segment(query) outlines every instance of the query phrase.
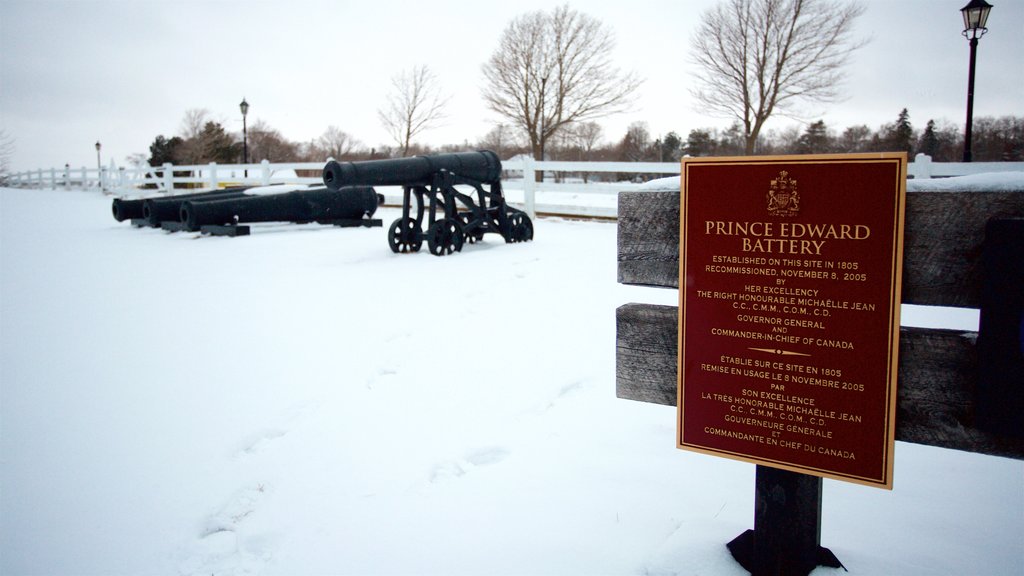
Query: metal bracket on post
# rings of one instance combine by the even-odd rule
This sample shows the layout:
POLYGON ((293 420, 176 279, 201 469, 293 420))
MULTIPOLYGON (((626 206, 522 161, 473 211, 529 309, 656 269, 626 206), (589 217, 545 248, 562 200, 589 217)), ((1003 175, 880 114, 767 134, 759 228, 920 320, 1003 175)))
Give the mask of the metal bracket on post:
POLYGON ((754 576, 806 576, 819 565, 834 568, 844 567, 830 550, 820 546, 822 478, 759 465, 756 470, 754 530, 748 530, 726 545, 739 564, 754 576))
POLYGON ((1020 376, 1024 371, 1024 218, 991 219, 987 224, 982 257, 983 270, 978 350, 978 383, 976 393, 976 424, 979 429, 1003 436, 1024 438, 1024 427, 1019 415, 1024 412, 1024 387, 1020 376))

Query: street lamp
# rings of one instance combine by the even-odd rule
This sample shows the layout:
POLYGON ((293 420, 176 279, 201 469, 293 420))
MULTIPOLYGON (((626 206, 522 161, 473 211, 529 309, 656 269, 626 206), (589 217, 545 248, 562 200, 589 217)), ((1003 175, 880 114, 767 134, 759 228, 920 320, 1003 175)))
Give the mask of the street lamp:
POLYGON ((101 150, 101 144, 98 140, 95 144, 95 147, 97 155, 97 174, 98 186, 102 186, 102 173, 100 152, 101 150))
POLYGON ((964 25, 963 36, 969 40, 970 48, 970 58, 967 103, 967 112, 963 158, 963 162, 972 162, 971 146, 973 113, 973 99, 975 72, 976 52, 979 38, 987 32, 986 23, 992 6, 984 0, 973 0, 961 9, 964 25))
MULTIPOLYGON (((547 76, 543 76, 541 82, 540 105, 540 160, 542 161, 546 160, 545 155, 545 147, 546 139, 544 133, 546 128, 545 125, 545 104, 547 76)), ((541 181, 543 181, 543 170, 541 173, 541 181)))
MULTIPOLYGON (((243 164, 248 164, 247 137, 246 117, 249 109, 249 105, 243 96, 243 99, 239 106, 243 119, 243 164)), ((244 173, 245 177, 247 177, 247 168, 244 173)))

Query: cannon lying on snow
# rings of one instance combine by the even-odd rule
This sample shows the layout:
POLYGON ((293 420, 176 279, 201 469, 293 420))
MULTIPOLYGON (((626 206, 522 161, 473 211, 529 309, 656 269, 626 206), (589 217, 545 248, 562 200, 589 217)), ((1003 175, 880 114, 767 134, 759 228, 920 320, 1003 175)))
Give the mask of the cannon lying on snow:
POLYGON ((482 239, 485 233, 499 233, 506 242, 521 242, 533 239, 533 224, 526 213, 506 205, 500 182, 501 160, 492 151, 485 151, 410 157, 401 159, 357 162, 328 162, 323 171, 324 184, 333 191, 348 186, 403 186, 402 216, 391 225, 388 234, 388 243, 393 252, 417 252, 426 238, 431 253, 440 256, 461 250, 465 242, 473 243, 482 239), (456 184, 474 187, 477 199, 456 189, 456 184), (411 205, 413 195, 418 203, 414 216, 411 205), (429 217, 425 233, 423 227, 425 214, 429 217), (443 213, 443 219, 435 217, 439 207, 443 213))
POLYGON ((143 204, 143 218, 150 226, 159 227, 162 222, 169 221, 175 222, 179 221, 182 204, 187 201, 205 202, 233 198, 240 198, 245 196, 245 192, 250 187, 233 187, 196 196, 189 195, 146 199, 143 204))
POLYGON ((212 191, 136 199, 125 199, 115 198, 112 203, 112 212, 115 219, 120 222, 126 220, 145 220, 152 226, 159 226, 159 222, 167 220, 177 220, 181 201, 197 199, 215 199, 230 195, 241 195, 248 187, 236 187, 212 191), (160 203, 159 214, 153 209, 154 203, 160 203), (148 212, 146 206, 150 207, 148 212))
POLYGON ((262 222, 331 223, 360 221, 373 215, 382 199, 370 186, 354 186, 331 191, 324 187, 273 194, 255 195, 207 200, 196 199, 184 201, 180 207, 180 220, 187 231, 198 231, 204 226, 262 222))
POLYGON ((112 208, 114 217, 120 221, 131 218, 134 225, 160 227, 173 231, 183 230, 208 232, 219 235, 247 234, 249 228, 235 225, 258 222, 283 222, 332 224, 342 226, 380 226, 382 221, 369 219, 384 200, 370 186, 348 187, 337 190, 329 190, 324 187, 297 187, 272 186, 260 188, 239 187, 210 192, 131 200, 115 200, 112 208))

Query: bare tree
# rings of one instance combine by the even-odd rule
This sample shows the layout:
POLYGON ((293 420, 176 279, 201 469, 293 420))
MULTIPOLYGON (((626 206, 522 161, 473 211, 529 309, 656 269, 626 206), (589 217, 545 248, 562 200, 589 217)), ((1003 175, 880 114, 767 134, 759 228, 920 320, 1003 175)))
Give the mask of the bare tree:
POLYGON ((267 122, 258 119, 248 127, 248 139, 249 155, 250 159, 267 160, 273 162, 291 162, 299 159, 299 145, 286 139, 278 130, 271 127, 267 122))
POLYGON ((209 110, 201 108, 191 108, 186 111, 179 130, 182 142, 178 152, 180 156, 180 160, 186 163, 194 163, 202 161, 204 153, 202 142, 203 131, 207 123, 211 121, 209 110))
POLYGON ((620 160, 630 162, 638 162, 651 160, 651 148, 652 146, 648 126, 646 122, 638 121, 630 124, 625 135, 619 145, 620 151, 620 160))
POLYGON ((551 12, 539 11, 523 15, 513 20, 504 31, 497 48, 483 69, 487 84, 483 90, 483 96, 489 108, 509 120, 528 137, 534 159, 542 159, 547 141, 566 125, 623 111, 631 104, 635 92, 641 82, 633 73, 622 73, 612 64, 611 55, 615 45, 613 33, 598 20, 562 5, 551 12))
MULTIPOLYGON (((597 122, 591 121, 574 123, 565 128, 571 136, 572 142, 578 153, 577 161, 591 161, 595 150, 598 146, 603 136, 603 129, 597 122)), ((590 173, 583 171, 580 175, 584 183, 589 182, 590 177, 590 173)))
POLYGON ((799 101, 833 102, 839 99, 843 68, 850 54, 866 43, 852 38, 853 21, 865 11, 862 4, 840 0, 724 0, 703 14, 698 30, 691 40, 691 58, 702 71, 696 78, 697 86, 692 92, 707 112, 739 121, 744 131, 746 154, 753 154, 759 133, 765 122, 773 113, 791 114, 799 101))
POLYGON ((148 161, 149 157, 144 153, 137 153, 128 154, 125 159, 126 163, 131 166, 137 168, 148 166, 148 161))
POLYGON ((847 127, 839 138, 837 142, 838 151, 846 153, 864 152, 869 148, 872 131, 867 125, 857 125, 855 126, 847 127))
POLYGON ((192 108, 186 110, 180 126, 180 134, 183 139, 187 139, 194 138, 200 135, 204 127, 211 119, 209 110, 201 108, 192 108))
POLYGON ((316 143, 316 147, 322 156, 324 156, 318 160, 322 160, 328 157, 340 160, 353 154, 361 144, 354 137, 335 126, 331 125, 325 129, 322 135, 317 138, 316 143))
POLYGON ((8 135, 4 129, 0 129, 0 184, 6 183, 10 167, 10 160, 14 153, 15 147, 14 139, 8 135))
POLYGON ((571 128, 574 141, 580 152, 580 161, 589 161, 595 148, 598 146, 603 135, 603 129, 598 123, 592 121, 573 124, 571 128))
POLYGON ((404 71, 391 79, 393 91, 388 97, 386 107, 378 110, 379 119, 392 137, 404 156, 408 153, 412 139, 423 131, 433 127, 444 117, 444 108, 448 101, 447 97, 442 96, 435 76, 426 65, 414 67, 411 71, 404 71))
POLYGON ((497 123, 477 144, 477 148, 493 150, 500 158, 508 158, 514 154, 519 153, 523 147, 518 132, 514 131, 506 124, 502 123, 497 123))

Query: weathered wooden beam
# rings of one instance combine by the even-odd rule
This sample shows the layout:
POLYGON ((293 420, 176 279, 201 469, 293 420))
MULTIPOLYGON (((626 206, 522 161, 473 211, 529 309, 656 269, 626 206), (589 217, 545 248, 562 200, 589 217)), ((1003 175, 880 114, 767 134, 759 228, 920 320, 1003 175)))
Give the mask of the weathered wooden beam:
MULTIPOLYGON (((1024 460, 1024 439, 1005 438, 976 428, 974 392, 977 380, 977 333, 957 331, 902 327, 900 331, 896 440, 1024 460)), ((677 397, 678 307, 644 304, 627 304, 617 309, 616 393, 619 398, 675 406, 677 397)))
MULTIPOLYGON (((910 304, 975 308, 980 307, 981 281, 980 259, 986 222, 991 218, 1024 217, 1024 190, 1008 191, 914 191, 911 185, 907 195, 902 302, 910 304)), ((679 192, 620 192, 618 211, 618 282, 626 284, 678 288, 680 200, 679 192)))

